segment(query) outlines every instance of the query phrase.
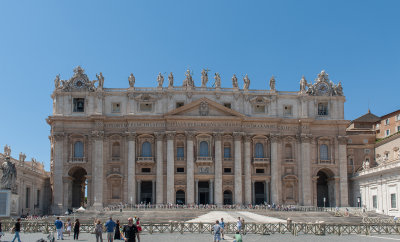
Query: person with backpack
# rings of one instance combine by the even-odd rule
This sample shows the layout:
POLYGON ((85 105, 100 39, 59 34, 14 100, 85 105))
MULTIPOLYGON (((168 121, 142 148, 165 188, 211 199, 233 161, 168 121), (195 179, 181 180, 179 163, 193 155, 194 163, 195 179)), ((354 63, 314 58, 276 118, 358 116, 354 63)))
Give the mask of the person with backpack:
POLYGON ((55 223, 57 234, 57 238, 63 240, 63 223, 60 219, 60 217, 56 217, 58 218, 56 219, 54 225, 55 223))
POLYGON ((214 226, 213 225, 214 237, 214 242, 220 242, 221 238, 221 228, 219 224, 219 222, 217 219, 216 222, 214 226))
POLYGON ((15 224, 13 228, 13 230, 15 233, 15 235, 12 241, 13 242, 16 240, 14 239, 18 239, 18 242, 21 242, 19 234, 20 232, 21 226, 21 222, 20 224, 21 219, 19 218, 18 218, 16 223, 15 224))

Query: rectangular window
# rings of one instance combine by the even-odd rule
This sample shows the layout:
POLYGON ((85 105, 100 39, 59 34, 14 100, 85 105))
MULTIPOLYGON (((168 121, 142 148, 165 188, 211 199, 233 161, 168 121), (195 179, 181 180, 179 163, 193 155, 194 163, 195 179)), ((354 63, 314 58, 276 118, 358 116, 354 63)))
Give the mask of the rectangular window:
POLYGON ((184 147, 177 147, 177 158, 182 158, 183 160, 184 156, 184 147))
POLYGON ((376 209, 377 207, 377 197, 378 196, 374 195, 372 197, 373 208, 376 209))
POLYGON ((263 169, 256 169, 256 173, 261 174, 265 173, 265 170, 263 169))
POLYGON ((151 172, 151 168, 143 168, 141 169, 142 173, 150 173, 151 172))
POLYGON ((326 103, 319 103, 318 106, 318 115, 321 116, 327 116, 328 114, 328 104, 326 103))
POLYGON ((389 129, 385 131, 385 135, 386 137, 390 135, 390 129, 389 129))
POLYGON ((184 173, 184 168, 182 167, 178 167, 176 171, 178 173, 184 173))
POLYGON ((184 106, 184 102, 176 102, 176 108, 178 108, 184 106))
POLYGON ((390 194, 391 198, 391 208, 397 208, 396 199, 396 194, 392 193, 394 194, 390 194))
POLYGON ((371 153, 370 152, 370 149, 364 149, 364 153, 367 154, 371 153))
POLYGON ((385 125, 389 125, 390 122, 389 119, 386 119, 385 121, 385 125))
POLYGON ((286 116, 292 116, 292 106, 288 105, 285 105, 283 108, 283 115, 286 116))
POLYGON ((400 132, 400 126, 397 126, 397 132, 400 132))
POLYGON ((121 109, 120 108, 120 103, 112 103, 112 112, 115 113, 120 113, 121 109))
POLYGON ((254 106, 254 112, 257 113, 265 113, 265 105, 262 105, 258 104, 254 106))
POLYGON ((231 173, 231 168, 224 168, 224 173, 231 173))
POLYGON ((400 114, 397 114, 396 116, 396 120, 399 121, 400 121, 400 114))
POLYGON ((31 197, 30 193, 30 189, 28 186, 26 189, 26 205, 25 203, 26 207, 25 205, 26 208, 30 208, 30 197, 31 197))
POLYGON ((231 158, 231 151, 230 147, 224 147, 224 158, 231 158))
POLYGON ((224 103, 223 105, 228 108, 231 108, 231 103, 224 103))
POLYGON ((140 111, 145 112, 151 112, 152 110, 152 103, 140 103, 140 111))
POLYGON ((84 112, 84 108, 85 100, 84 98, 73 98, 73 112, 84 112))

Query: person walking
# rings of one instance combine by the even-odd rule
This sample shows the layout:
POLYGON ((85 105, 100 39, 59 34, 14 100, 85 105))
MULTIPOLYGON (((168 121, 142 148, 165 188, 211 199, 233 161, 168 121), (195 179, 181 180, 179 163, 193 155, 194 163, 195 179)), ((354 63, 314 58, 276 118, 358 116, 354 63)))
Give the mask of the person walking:
POLYGON ((105 225, 107 232, 107 242, 113 242, 114 236, 114 229, 115 231, 116 224, 112 219, 112 217, 110 217, 108 221, 105 224, 105 225))
POLYGON ((102 234, 103 232, 103 225, 102 225, 100 220, 97 220, 96 225, 95 223, 95 228, 96 242, 103 242, 102 234))
POLYGON ((63 240, 63 223, 60 219, 60 217, 56 217, 58 218, 56 219, 54 224, 55 224, 56 229, 57 233, 57 237, 59 241, 60 239, 63 240))
POLYGON ((76 239, 77 241, 79 236, 80 224, 79 219, 76 219, 74 226, 74 240, 76 239))
POLYGON ((138 231, 138 233, 141 233, 142 229, 140 222, 140 218, 138 217, 137 216, 136 223, 138 231))
POLYGON ((238 217, 237 224, 237 228, 239 232, 241 232, 242 226, 242 222, 240 217, 238 217))
POLYGON ((221 228, 219 224, 219 222, 217 219, 216 222, 214 226, 213 225, 214 237, 214 242, 220 242, 221 238, 221 228))
POLYGON ((120 223, 118 219, 116 222, 116 226, 115 231, 114 240, 121 240, 120 227, 120 223))
POLYGON ((243 217, 241 220, 242 234, 246 234, 245 221, 243 217))
POLYGON ((221 234, 222 240, 226 240, 224 238, 224 228, 225 224, 223 218, 221 218, 221 222, 219 223, 221 228, 221 234))
POLYGON ((136 224, 133 223, 133 218, 131 217, 129 218, 128 219, 128 225, 125 225, 123 229, 123 237, 126 242, 136 242, 136 236, 138 240, 138 242, 140 242, 140 238, 136 224))
POLYGON ((20 224, 21 219, 19 218, 18 217, 17 221, 14 226, 13 230, 15 231, 15 235, 12 241, 13 242, 16 240, 14 239, 18 239, 18 242, 21 242, 19 234, 20 232, 21 226, 21 222, 20 224))
POLYGON ((67 220, 67 229, 68 237, 70 237, 70 235, 72 227, 72 223, 69 217, 67 220))

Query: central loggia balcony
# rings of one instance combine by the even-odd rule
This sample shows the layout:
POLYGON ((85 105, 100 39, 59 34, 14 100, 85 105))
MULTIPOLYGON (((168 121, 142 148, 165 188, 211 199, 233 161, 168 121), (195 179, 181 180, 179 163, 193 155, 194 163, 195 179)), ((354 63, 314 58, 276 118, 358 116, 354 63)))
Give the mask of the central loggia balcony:
POLYGON ((268 158, 253 158, 253 164, 256 165, 265 165, 270 163, 270 159, 268 158))
POLYGON ((137 159, 137 163, 142 164, 154 164, 154 157, 138 157, 137 159))
POLYGON ((87 163, 87 158, 85 157, 72 157, 69 161, 69 163, 77 164, 86 163, 87 163))
POLYGON ((201 156, 197 156, 196 163, 199 164, 205 164, 203 165, 212 164, 213 162, 213 161, 212 157, 208 156, 210 157, 201 156))

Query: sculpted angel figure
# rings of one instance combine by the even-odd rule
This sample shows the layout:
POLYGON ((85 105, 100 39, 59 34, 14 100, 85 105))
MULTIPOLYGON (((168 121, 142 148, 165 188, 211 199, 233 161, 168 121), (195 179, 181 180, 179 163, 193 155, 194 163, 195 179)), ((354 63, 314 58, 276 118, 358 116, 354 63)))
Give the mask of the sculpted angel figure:
POLYGON ((201 79, 201 83, 202 81, 201 87, 206 87, 208 80, 208 70, 203 69, 201 73, 202 74, 201 79))
POLYGON ((131 73, 128 79, 129 83, 129 85, 132 89, 134 87, 135 83, 135 75, 134 77, 133 73, 131 73))
POLYGON ((276 89, 275 88, 275 84, 276 82, 274 76, 272 76, 270 80, 269 86, 270 84, 270 90, 275 91, 276 89))
POLYGON ((238 88, 238 82, 237 78, 235 74, 233 74, 232 80, 232 84, 233 88, 238 88))
POLYGON ((102 74, 102 73, 101 71, 99 75, 96 74, 97 79, 98 83, 98 87, 103 88, 104 82, 104 78, 102 74))
POLYGON ((215 73, 215 78, 214 76, 215 82, 215 86, 216 88, 220 88, 221 86, 221 81, 220 74, 219 73, 215 73))
POLYGON ((248 90, 250 86, 250 79, 249 79, 247 74, 246 74, 243 80, 244 82, 244 90, 248 90))
POLYGON ((163 74, 162 76, 160 72, 159 75, 157 77, 158 87, 162 87, 164 80, 163 74))
POLYGON ((194 83, 192 77, 190 73, 190 72, 189 68, 186 72, 185 77, 186 75, 186 78, 183 83, 183 86, 187 86, 194 87, 194 83))
POLYGON ((54 81, 55 87, 55 89, 58 89, 60 86, 60 74, 58 74, 55 79, 54 81))
POLYGON ((341 82, 339 82, 337 86, 336 85, 334 89, 336 94, 336 95, 341 96, 343 96, 343 88, 341 82))
POLYGON ((174 77, 173 78, 173 74, 171 71, 168 77, 169 85, 169 87, 173 87, 174 77))
POLYGON ((306 88, 308 84, 304 76, 302 76, 302 79, 300 81, 300 90, 301 92, 305 92, 306 90, 306 88))

